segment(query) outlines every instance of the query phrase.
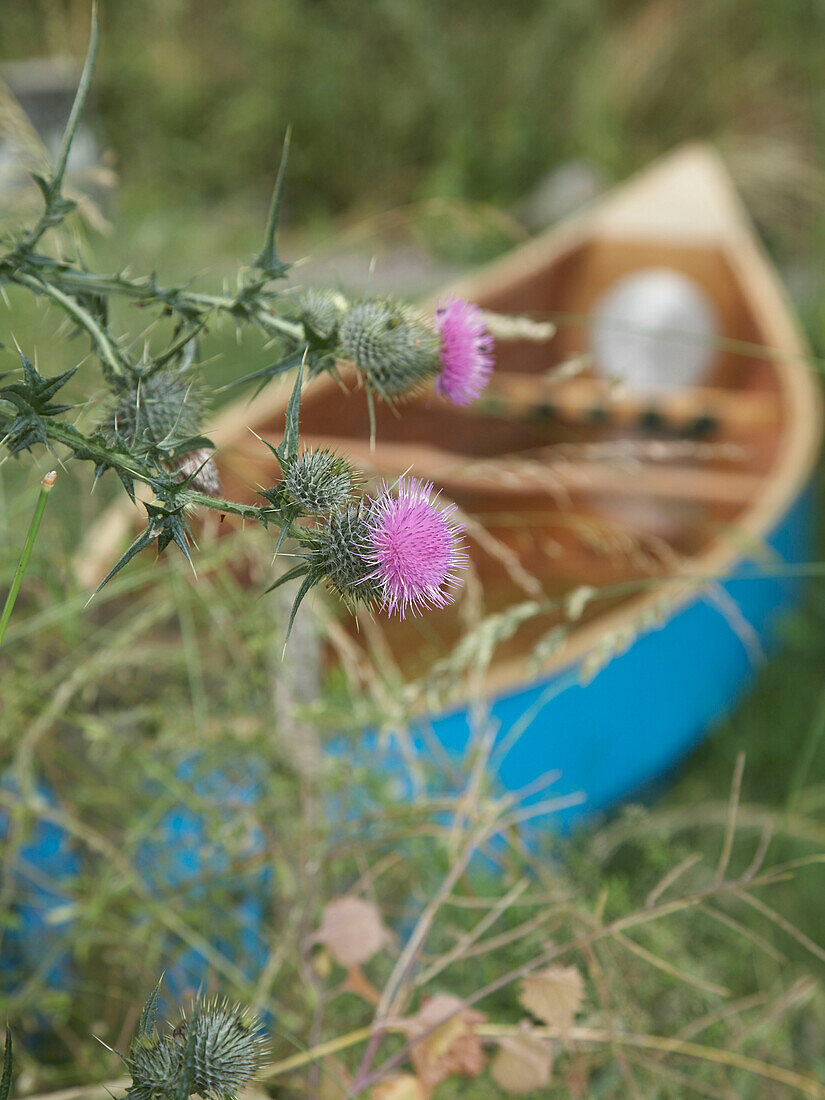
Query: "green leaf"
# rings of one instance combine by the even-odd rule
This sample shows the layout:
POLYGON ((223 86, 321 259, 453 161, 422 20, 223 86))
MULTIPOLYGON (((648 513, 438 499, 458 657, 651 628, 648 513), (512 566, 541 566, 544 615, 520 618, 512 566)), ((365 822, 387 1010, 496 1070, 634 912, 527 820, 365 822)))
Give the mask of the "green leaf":
POLYGON ((174 541, 183 554, 190 566, 194 569, 189 548, 189 532, 185 522, 179 519, 174 519, 170 524, 174 541))
POLYGON ((50 184, 42 175, 32 172, 30 175, 40 191, 44 201, 48 204, 51 194, 50 184))
POLYGON ((254 397, 258 394, 270 380, 300 365, 304 359, 308 348, 303 346, 284 358, 231 382, 220 388, 217 392, 223 392, 254 381, 260 381, 260 385, 256 391, 254 397))
POLYGON ((103 579, 96 589, 94 595, 97 595, 114 576, 139 553, 158 538, 159 528, 153 519, 147 527, 133 542, 103 579))
POLYGON ((161 355, 157 356, 152 363, 151 370, 147 372, 147 376, 155 373, 177 356, 183 353, 189 360, 189 366, 194 359, 197 345, 196 336, 205 327, 205 318, 200 318, 192 323, 188 329, 180 334, 161 355))
POLYGON ((274 188, 265 234, 263 248, 256 261, 256 266, 265 273, 276 276, 283 275, 289 267, 279 260, 276 242, 279 215, 291 139, 291 128, 288 128, 285 135, 282 154, 274 188))
POLYGON ((143 1008, 138 1025, 137 1033, 137 1037, 150 1036, 154 1033, 156 1023, 159 992, 163 978, 161 977, 150 994, 143 1008))
POLYGON ((276 543, 273 557, 277 556, 293 522, 297 517, 299 510, 296 506, 285 512, 280 531, 276 543))
POLYGON ((316 582, 318 578, 311 572, 305 579, 295 598, 290 615, 285 638, 285 645, 288 640, 293 626, 296 615, 301 603, 316 582))
POLYGON ((56 416, 70 409, 71 405, 54 403, 51 399, 61 387, 65 385, 76 371, 76 367, 49 378, 42 377, 29 359, 18 349, 23 370, 23 380, 0 388, 0 400, 11 404, 16 410, 16 415, 5 431, 5 443, 12 455, 29 448, 36 442, 48 445, 45 419, 56 416))
MULTIPOLYGON (((115 470, 126 492, 133 504, 137 504, 135 493, 134 480, 126 471, 116 465, 115 470)), ((106 467, 96 467, 96 477, 98 469, 102 471, 106 467)))
POLYGON ((303 361, 299 367, 291 396, 287 406, 283 448, 284 459, 288 460, 298 453, 301 392, 303 383, 303 361))
POLYGON ((203 435, 197 435, 173 441, 175 442, 167 448, 166 446, 161 447, 164 453, 171 458, 175 458, 193 451, 202 450, 206 450, 213 451, 215 445, 211 439, 203 435))
POLYGON ((2 1077, 0 1080, 0 1100, 8 1100, 11 1090, 13 1063, 13 1047, 11 1031, 7 1023, 5 1034, 5 1044, 2 1077))
POLYGON ((301 576, 303 576, 310 571, 310 565, 303 561, 284 574, 273 583, 270 587, 265 590, 264 595, 275 590, 284 584, 301 576))

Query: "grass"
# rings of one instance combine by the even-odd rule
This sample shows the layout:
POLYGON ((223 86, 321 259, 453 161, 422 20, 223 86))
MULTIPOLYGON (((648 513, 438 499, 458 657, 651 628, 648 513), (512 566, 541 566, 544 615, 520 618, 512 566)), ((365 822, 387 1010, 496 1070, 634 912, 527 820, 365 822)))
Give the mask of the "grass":
MULTIPOLYGON (((72 574, 72 557, 80 536, 113 490, 104 480, 93 497, 70 467, 61 476, 37 542, 3 656, 4 722, 0 751, 17 786, 0 793, 13 828, 4 863, 13 868, 37 841, 35 805, 15 795, 48 784, 56 796, 50 820, 69 833, 81 876, 57 886, 57 941, 22 989, 6 995, 3 1006, 23 1034, 35 1032, 44 1013, 55 1022, 48 1044, 22 1050, 22 1064, 40 1087, 104 1077, 115 1068, 86 1038, 92 1030, 122 1049, 142 997, 165 966, 172 975, 172 997, 185 993, 188 965, 205 953, 214 984, 266 1011, 274 1023, 276 1058, 294 1057, 294 1042, 346 1035, 363 1027, 369 1013, 351 997, 331 996, 321 1032, 315 1026, 319 993, 310 957, 300 953, 325 900, 367 878, 402 941, 450 868, 456 849, 432 832, 444 809, 399 805, 391 787, 367 766, 315 774, 326 734, 353 730, 379 699, 338 681, 310 701, 285 677, 279 650, 284 607, 251 597, 243 582, 250 574, 259 589, 269 569, 266 541, 247 531, 242 543, 226 539, 206 546, 195 585, 179 560, 155 567, 148 557, 118 577, 88 610, 72 574), (359 788, 381 812, 365 814, 354 845, 336 842, 334 822, 319 827, 318 800, 338 804, 341 814, 364 815, 365 805, 348 803, 359 788), (262 898, 263 937, 239 937, 238 899, 248 892, 262 898), (174 819, 184 806, 183 833, 202 837, 208 856, 192 876, 174 819), (250 774, 267 776, 252 811, 244 800, 250 774), (80 977, 69 986, 54 976, 66 956, 80 977), (296 754, 296 728, 307 745, 296 754), (308 877, 307 859, 322 869, 308 877)), ((539 923, 525 940, 449 974, 449 989, 468 994, 525 960, 556 926, 570 935, 593 919, 621 922, 680 860, 700 855, 694 890, 713 875, 729 814, 729 783, 741 749, 748 757, 731 866, 739 874, 748 866, 767 817, 778 814, 780 826, 770 854, 776 861, 808 857, 825 849, 825 760, 820 749, 821 665, 825 642, 825 594, 815 581, 785 631, 785 647, 763 671, 751 694, 686 765, 674 784, 642 809, 626 812, 538 863, 516 848, 503 862, 504 877, 476 864, 457 893, 464 902, 497 896, 525 874, 538 874, 546 890, 529 910, 507 909, 501 930, 514 932, 525 917, 539 923), (544 910, 562 878, 573 916, 544 910)), ((767 1065, 821 1067, 825 1055, 814 1025, 823 1008, 805 981, 825 966, 804 938, 818 939, 823 877, 813 865, 771 887, 770 902, 790 924, 783 929, 762 913, 736 912, 746 930, 729 935, 676 913, 672 925, 650 928, 638 941, 646 962, 619 940, 581 958, 596 1002, 588 1025, 615 1017, 643 1043, 616 1061, 602 1042, 589 1065, 603 1095, 626 1096, 631 1076, 679 1097, 680 1060, 663 1067, 643 1046, 721 1007, 718 993, 700 992, 650 963, 651 955, 703 982, 728 985, 731 997, 765 996, 750 1023, 734 1033, 717 1024, 702 1039, 713 1050, 736 1050, 767 1065), (743 950, 742 936, 764 938, 768 950, 743 950)), ((11 575, 46 457, 0 467, 2 573, 11 575)), ((4 322, 50 373, 75 362, 84 345, 55 329, 54 315, 14 296, 4 322)), ((230 269, 235 248, 254 248, 255 237, 239 217, 236 229, 195 236, 211 281, 230 269)), ((213 381, 261 364, 266 349, 236 348, 229 331, 209 335, 213 381)), ((179 247, 194 227, 178 217, 166 260, 155 251, 164 234, 149 222, 134 234, 136 266, 152 255, 161 274, 173 275, 179 247)), ((445 908, 427 945, 428 963, 470 930, 472 909, 445 908)), ((496 1029, 518 1019, 510 989, 484 1002, 496 1029)), ((736 1096, 786 1096, 780 1085, 739 1073, 736 1096)), ((96 246, 116 264, 133 230, 124 228, 96 246)), ((731 1068, 709 1058, 693 1076, 713 1088, 731 1068)), ((8 869, 0 889, 15 899, 22 884, 8 869)), ((1 932, 14 949, 19 931, 12 920, 1 932)), ((373 980, 386 978, 386 962, 377 961, 373 980)))
MULTIPOLYGON (((370 1011, 340 986, 345 976, 307 946, 325 901, 359 883, 375 899, 403 945, 451 870, 459 827, 444 833, 445 805, 407 807, 373 768, 320 764, 323 741, 379 709, 372 678, 357 695, 342 675, 310 698, 279 662, 284 606, 252 598, 244 582, 269 576, 268 544, 253 533, 206 547, 196 585, 179 562, 156 566, 148 557, 122 574, 88 609, 72 572, 73 551, 114 490, 105 478, 92 495, 72 468, 60 472, 1 656, 2 720, 0 816, 10 829, 0 875, 0 935, 7 951, 20 951, 19 925, 7 903, 24 895, 44 783, 55 795, 46 815, 69 834, 80 874, 47 887, 49 948, 16 991, 0 990, 0 1008, 25 1038, 20 1054, 27 1089, 102 1079, 118 1069, 89 1034, 124 1048, 138 1007, 164 966, 172 973, 171 997, 185 993, 187 964, 205 952, 214 984, 268 1013, 278 1059, 295 1058, 295 1044, 344 1037, 368 1024, 370 1011), (263 936, 238 937, 240 899, 246 891, 261 899, 263 936), (202 837, 207 857, 191 875, 174 819, 183 805, 183 830, 202 837), (350 844, 319 810, 319 803, 360 824, 350 844), (71 986, 58 975, 66 956, 75 970, 71 986), (253 774, 254 811, 243 793, 253 774), (363 786, 367 806, 348 801, 363 786)), ((200 268, 213 286, 259 249, 266 193, 286 117, 296 125, 287 211, 315 240, 330 229, 329 211, 367 212, 420 198, 514 202, 553 165, 581 156, 615 179, 686 137, 708 136, 720 141, 794 291, 816 351, 825 352, 824 217, 816 192, 825 158, 819 117, 822 12, 809 3, 610 0, 541 5, 419 4, 391 0, 356 11, 349 3, 285 4, 270 24, 258 2, 229 17, 225 4, 205 4, 196 34, 188 6, 158 4, 108 6, 100 104, 102 124, 117 146, 125 179, 112 236, 87 244, 102 267, 156 270, 162 279, 200 268), (131 47, 150 7, 159 30, 144 50, 131 47), (342 29, 352 19, 356 53, 341 49, 342 29), (365 116, 376 122, 369 143, 360 140, 365 116)), ((468 994, 554 939, 637 912, 670 869, 698 854, 685 895, 712 880, 731 817, 730 784, 746 754, 730 870, 745 871, 768 821, 777 821, 770 861, 803 859, 825 850, 825 583, 811 580, 774 656, 741 703, 656 795, 538 858, 517 846, 487 853, 443 905, 427 948, 428 965, 474 927, 475 914, 525 875, 542 886, 505 910, 500 930, 515 935, 523 919, 537 923, 523 938, 447 972, 449 989, 468 994)), ((825 956, 810 943, 820 938, 825 882, 815 863, 756 897, 782 914, 722 906, 714 919, 690 906, 640 932, 637 947, 700 982, 728 985, 729 1000, 664 972, 615 937, 576 957, 588 980, 588 1020, 594 1095, 683 1097, 693 1086, 753 1100, 794 1094, 777 1082, 741 1073, 730 1082, 713 1060, 661 1062, 656 1035, 823 1076, 823 1000, 805 981, 825 976, 825 956), (764 997, 726 1019, 724 1004, 764 997), (613 1025, 642 1039, 623 1049, 613 1025)), ((48 374, 74 364, 85 350, 45 309, 14 293, 0 309, 0 334, 12 333, 48 374)), ((11 577, 48 456, 0 467, 0 576, 11 577)), ((1 41, 36 51, 85 36, 86 4, 16 6, 1 41)), ((209 381, 224 381, 268 362, 267 348, 244 345, 226 327, 208 335, 209 381)), ((479 251, 437 220, 413 231, 462 259, 479 251)), ((492 1034, 522 1015, 510 989, 486 1001, 492 1034)), ((576 1058, 570 1058, 554 1094, 572 1095, 576 1058)), ((379 986, 391 975, 390 959, 381 957, 369 975, 379 986)), ((305 1081, 288 1077, 273 1093, 291 1096, 305 1081)), ((15 366, 13 347, 0 348, 0 371, 15 366)), ((472 1085, 449 1084, 449 1095, 475 1095, 472 1085)), ((133 307, 123 306, 125 323, 139 331, 133 307)))

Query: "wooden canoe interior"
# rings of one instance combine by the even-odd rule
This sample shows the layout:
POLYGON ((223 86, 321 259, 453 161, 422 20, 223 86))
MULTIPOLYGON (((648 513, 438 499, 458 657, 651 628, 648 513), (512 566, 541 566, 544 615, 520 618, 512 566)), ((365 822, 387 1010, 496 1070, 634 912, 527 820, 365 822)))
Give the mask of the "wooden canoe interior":
MULTIPOLYGON (((717 391, 759 393, 772 412, 765 422, 728 429, 723 424, 717 436, 741 445, 738 459, 714 453, 655 463, 660 486, 635 490, 635 467, 613 461, 580 464, 570 457, 580 446, 646 438, 640 431, 586 424, 565 424, 535 416, 493 416, 457 409, 440 398, 427 394, 395 410, 378 405, 375 452, 369 451, 369 422, 365 394, 350 380, 345 394, 337 384, 312 384, 304 390, 301 433, 306 445, 331 444, 352 457, 366 474, 393 478, 407 471, 431 479, 493 538, 479 538, 473 529, 468 540, 472 562, 483 585, 485 611, 496 611, 539 593, 558 597, 580 585, 608 585, 671 573, 733 529, 775 462, 782 434, 788 427, 775 365, 771 358, 719 348, 707 384, 717 391), (709 501, 701 498, 702 475, 721 486, 709 501), (534 459, 538 468, 529 479, 517 464, 534 459), (572 467, 587 487, 569 484, 572 467), (507 462, 516 458, 516 467, 507 478, 507 462), (690 497, 698 477, 699 499, 690 497), (679 491, 680 475, 688 488, 679 491)), ((586 241, 546 267, 476 299, 482 307, 504 313, 571 316, 548 343, 500 343, 496 355, 496 392, 507 396, 507 378, 552 376, 553 368, 588 350, 586 318, 599 295, 623 274, 647 267, 670 267, 695 279, 716 305, 725 338, 756 346, 769 342, 722 248, 630 240, 586 241)), ((454 609, 397 624, 378 616, 390 648, 405 674, 420 673, 460 635, 460 610, 454 609)), ((249 499, 248 485, 272 483, 276 469, 250 434, 219 456, 228 495, 249 499)), ((502 655, 512 657, 527 654, 540 636, 562 620, 562 612, 522 628, 502 655)), ((252 424, 257 433, 277 443, 284 428, 282 406, 269 418, 252 424)), ((617 601, 599 602, 599 615, 617 601)))

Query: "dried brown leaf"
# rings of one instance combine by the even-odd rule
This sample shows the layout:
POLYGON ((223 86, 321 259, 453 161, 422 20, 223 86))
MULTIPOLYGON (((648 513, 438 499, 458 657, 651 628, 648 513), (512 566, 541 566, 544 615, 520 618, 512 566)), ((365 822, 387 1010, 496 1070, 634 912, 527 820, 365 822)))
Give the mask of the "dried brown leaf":
POLYGON ((566 967, 552 966, 528 976, 523 979, 519 997, 520 1004, 533 1015, 550 1026, 563 1031, 570 1027, 583 1000, 584 984, 581 974, 575 966, 566 967))
POLYGON ((491 1075, 498 1085, 508 1093, 523 1094, 545 1087, 550 1081, 553 1063, 552 1045, 546 1040, 536 1035, 530 1026, 521 1028, 517 1034, 503 1037, 499 1042, 499 1047, 491 1065, 491 1075))
POLYGON ((372 902, 353 897, 342 897, 329 902, 323 911, 321 925, 315 938, 326 947, 333 959, 344 967, 350 968, 366 962, 386 944, 390 937, 377 908, 372 902))
POLYGON ((425 1001, 415 1016, 406 1021, 405 1029, 412 1043, 410 1058, 418 1078, 427 1090, 452 1075, 476 1077, 483 1071, 485 1063, 483 1047, 475 1029, 487 1018, 483 1013, 463 1007, 460 999, 450 995, 440 994, 425 1001), (417 1036, 426 1036, 416 1043, 417 1036))

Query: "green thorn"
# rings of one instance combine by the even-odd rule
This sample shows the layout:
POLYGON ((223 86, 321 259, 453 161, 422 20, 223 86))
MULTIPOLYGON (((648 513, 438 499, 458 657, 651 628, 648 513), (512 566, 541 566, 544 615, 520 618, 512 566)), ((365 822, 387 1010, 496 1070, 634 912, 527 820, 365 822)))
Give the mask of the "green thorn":
POLYGON ((288 127, 285 136, 281 158, 272 197, 265 234, 264 246, 256 262, 257 267, 266 272, 279 272, 282 266, 278 257, 276 243, 276 237, 285 175, 291 139, 291 127, 288 127))

